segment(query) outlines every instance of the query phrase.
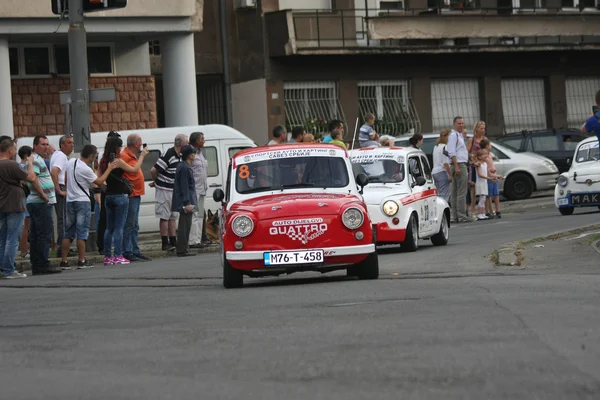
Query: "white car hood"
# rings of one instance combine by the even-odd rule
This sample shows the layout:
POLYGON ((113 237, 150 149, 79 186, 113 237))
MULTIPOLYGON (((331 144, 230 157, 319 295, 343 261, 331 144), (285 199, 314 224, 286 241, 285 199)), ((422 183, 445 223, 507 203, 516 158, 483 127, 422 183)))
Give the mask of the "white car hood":
POLYGON ((363 195, 364 200, 367 204, 374 205, 379 205, 383 199, 390 196, 394 196, 400 198, 409 194, 406 189, 399 185, 391 184, 386 184, 374 183, 370 184, 364 188, 363 195))

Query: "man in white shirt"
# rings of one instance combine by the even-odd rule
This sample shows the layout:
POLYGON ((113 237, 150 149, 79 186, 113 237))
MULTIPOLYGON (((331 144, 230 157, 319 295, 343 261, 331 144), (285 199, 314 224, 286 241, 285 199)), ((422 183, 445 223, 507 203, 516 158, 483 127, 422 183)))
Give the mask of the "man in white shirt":
POLYGON ((466 199, 468 180, 468 153, 462 132, 464 128, 464 120, 461 116, 456 116, 453 121, 453 128, 448 139, 447 152, 452 162, 451 167, 452 184, 450 202, 451 200, 451 219, 461 222, 473 222, 475 218, 467 216, 466 199))
MULTIPOLYGON (((64 232, 66 199, 65 182, 65 170, 69 155, 73 152, 74 144, 74 138, 67 136, 62 136, 59 141, 60 150, 53 153, 50 160, 50 174, 54 183, 56 195, 56 202, 55 209, 57 216, 57 243, 62 243, 64 232)), ((61 249, 59 245, 57 251, 57 256, 61 258, 61 249)))
POLYGON ((60 268, 65 269, 70 269, 67 259, 69 248, 73 240, 77 239, 78 262, 77 269, 89 268, 93 266, 86 259, 86 242, 88 238, 93 198, 92 184, 99 185, 106 181, 110 173, 115 167, 116 163, 110 163, 102 176, 98 177, 89 166, 94 160, 97 154, 97 148, 93 145, 85 145, 79 159, 70 159, 65 168, 66 196, 65 229, 62 244, 62 254, 60 268))
POLYGON ((282 125, 277 125, 273 130, 273 139, 266 144, 269 146, 273 145, 277 145, 285 143, 287 140, 287 132, 286 128, 282 125))

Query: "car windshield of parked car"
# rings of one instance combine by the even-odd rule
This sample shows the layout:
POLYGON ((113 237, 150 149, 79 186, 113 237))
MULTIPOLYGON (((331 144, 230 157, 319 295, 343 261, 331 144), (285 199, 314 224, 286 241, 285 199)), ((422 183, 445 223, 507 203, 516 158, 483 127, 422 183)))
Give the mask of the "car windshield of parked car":
POLYGON ((580 146, 578 150, 575 158, 578 163, 581 163, 591 161, 596 161, 600 159, 599 154, 599 142, 595 141, 593 142, 587 143, 580 146))
POLYGON ((359 173, 365 173, 369 178, 369 183, 396 183, 404 181, 405 175, 404 161, 402 158, 401 163, 394 159, 378 159, 354 157, 351 156, 351 161, 353 165, 353 171, 356 176, 359 173))
POLYGON ((238 193, 245 194, 266 191, 302 188, 342 188, 348 186, 349 180, 347 165, 342 157, 307 156, 309 157, 290 157, 261 160, 238 165, 236 172, 236 189, 238 193))

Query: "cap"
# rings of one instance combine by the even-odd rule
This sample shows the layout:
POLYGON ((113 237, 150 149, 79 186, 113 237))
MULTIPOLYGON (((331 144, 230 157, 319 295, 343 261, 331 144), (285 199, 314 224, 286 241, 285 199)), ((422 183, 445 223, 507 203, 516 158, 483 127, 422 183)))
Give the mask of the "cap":
POLYGON ((121 135, 116 131, 112 130, 108 133, 107 138, 116 137, 121 137, 121 135))
POLYGON ((195 153, 195 149, 193 146, 189 145, 184 145, 181 150, 181 154, 183 159, 187 159, 187 158, 190 154, 195 153))

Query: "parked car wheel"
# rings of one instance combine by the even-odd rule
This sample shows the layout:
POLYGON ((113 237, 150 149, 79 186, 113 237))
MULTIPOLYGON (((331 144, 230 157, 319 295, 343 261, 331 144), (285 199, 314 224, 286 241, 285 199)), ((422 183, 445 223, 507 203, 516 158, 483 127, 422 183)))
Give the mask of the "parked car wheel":
POLYGON ((559 207, 559 212, 564 216, 572 215, 574 211, 574 207, 561 207, 560 209, 559 207))
POLYGON ((524 173, 519 173, 510 174, 506 181, 504 187, 504 195, 510 200, 521 200, 526 199, 530 197, 534 189, 534 184, 532 180, 529 176, 524 173))
POLYGON ((444 213, 440 229, 438 233, 431 237, 432 244, 435 246, 441 246, 447 244, 449 239, 449 230, 448 219, 446 213, 444 213))
POLYGON ((406 231, 406 236, 405 241, 401 244, 402 249, 412 252, 416 251, 418 248, 418 225, 417 218, 415 213, 413 213, 410 218, 406 231))
POLYGON ((378 257, 376 252, 372 252, 374 253, 369 254, 365 260, 356 265, 356 274, 359 280, 367 280, 378 279, 379 274, 378 257))
POLYGON ((243 287, 243 276, 242 272, 234 268, 230 265, 226 259, 225 259, 223 263, 223 283, 224 287, 228 289, 233 288, 239 288, 243 287))

